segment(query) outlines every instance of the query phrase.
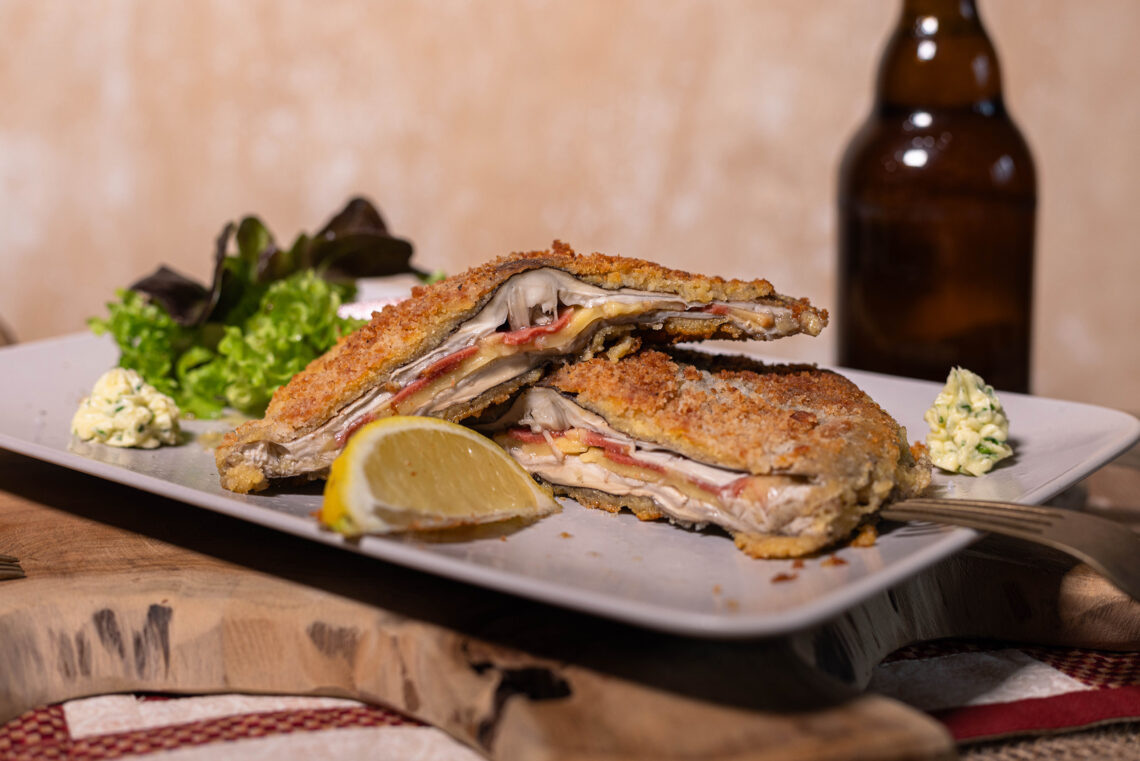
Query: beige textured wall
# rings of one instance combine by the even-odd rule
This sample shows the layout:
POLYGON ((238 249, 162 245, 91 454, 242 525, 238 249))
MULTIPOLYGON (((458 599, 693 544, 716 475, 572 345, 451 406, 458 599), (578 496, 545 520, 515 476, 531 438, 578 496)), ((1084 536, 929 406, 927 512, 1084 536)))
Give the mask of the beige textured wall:
MULTIPOLYGON (((454 270, 506 251, 546 246, 558 236, 578 247, 653 258, 672 265, 728 275, 768 277, 780 290, 833 303, 836 165, 843 146, 869 105, 874 64, 897 9, 896 0, 566 0, 274 2, 270 0, 0 0, 0 315, 23 341, 76 330, 119 287, 163 262, 204 279, 214 238, 223 221, 256 211, 284 238, 317 225, 352 193, 376 199, 394 231, 415 241, 420 264, 454 270)), ((1140 275, 1140 151, 1140 102, 1133 76, 1140 67, 1140 4, 1132 0, 983 0, 982 10, 1002 56, 1011 109, 1032 142, 1041 175, 1035 384, 1040 393, 1140 410, 1140 308, 1132 294, 1140 275)), ((817 340, 799 338, 771 346, 781 356, 830 362, 834 342, 826 333, 817 340)))

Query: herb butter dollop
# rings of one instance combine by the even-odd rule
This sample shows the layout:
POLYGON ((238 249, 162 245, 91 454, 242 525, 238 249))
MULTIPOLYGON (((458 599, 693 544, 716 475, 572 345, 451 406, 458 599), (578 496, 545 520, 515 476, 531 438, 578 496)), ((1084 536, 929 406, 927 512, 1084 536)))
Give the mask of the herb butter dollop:
POLYGON ((926 439, 929 454, 934 465, 947 471, 977 476, 987 473, 999 461, 1012 455, 1013 451, 1008 442, 1009 421, 995 392, 980 376, 957 366, 950 371, 946 384, 924 416, 931 429, 926 439))
POLYGON ((179 410, 172 399, 145 382, 136 371, 122 368, 115 368, 103 374, 97 381, 90 395, 84 398, 73 418, 71 428, 74 435, 83 440, 94 440, 113 446, 152 449, 164 444, 178 444, 180 439, 179 410))

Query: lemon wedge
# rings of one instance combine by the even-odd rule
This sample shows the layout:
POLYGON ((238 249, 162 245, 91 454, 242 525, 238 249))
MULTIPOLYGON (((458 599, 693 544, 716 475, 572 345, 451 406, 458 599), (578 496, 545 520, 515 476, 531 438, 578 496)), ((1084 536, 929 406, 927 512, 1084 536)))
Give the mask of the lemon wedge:
POLYGON ((446 528, 523 517, 538 517, 559 509, 548 487, 536 483, 505 451, 489 439, 458 424, 434 418, 413 416, 392 416, 370 423, 356 432, 331 467, 318 519, 333 530, 349 535, 446 528))

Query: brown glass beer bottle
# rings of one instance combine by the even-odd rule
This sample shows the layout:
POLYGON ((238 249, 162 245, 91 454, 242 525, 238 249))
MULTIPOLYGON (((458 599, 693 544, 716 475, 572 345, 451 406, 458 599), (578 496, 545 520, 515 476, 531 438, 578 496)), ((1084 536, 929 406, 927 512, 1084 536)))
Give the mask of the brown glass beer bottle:
POLYGON ((902 15, 881 59, 873 111, 853 138, 842 160, 839 181, 839 296, 838 300, 839 362, 844 366, 941 381, 953 365, 965 366, 999 389, 1028 391, 1036 190, 1035 170, 1028 147, 1003 105, 998 60, 972 0, 904 0, 902 15))

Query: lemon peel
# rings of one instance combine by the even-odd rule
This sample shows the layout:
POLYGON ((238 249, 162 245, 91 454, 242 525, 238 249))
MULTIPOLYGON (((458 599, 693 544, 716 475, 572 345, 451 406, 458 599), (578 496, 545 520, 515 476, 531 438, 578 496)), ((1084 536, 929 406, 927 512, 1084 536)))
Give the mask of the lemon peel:
POLYGON ((461 425, 436 418, 412 416, 392 416, 368 424, 354 434, 339 457, 332 463, 319 519, 327 528, 348 535, 448 528, 519 518, 537 518, 560 509, 548 487, 535 481, 505 451, 489 439, 461 425))

